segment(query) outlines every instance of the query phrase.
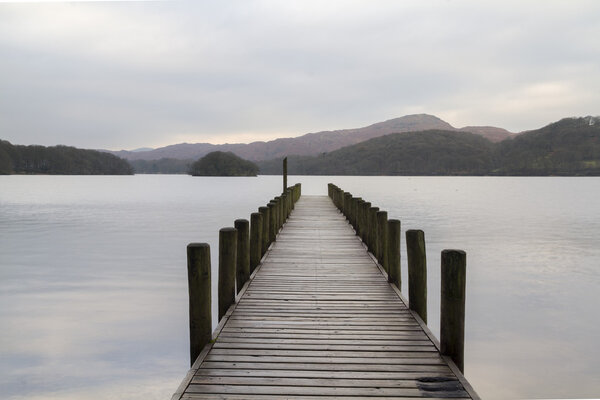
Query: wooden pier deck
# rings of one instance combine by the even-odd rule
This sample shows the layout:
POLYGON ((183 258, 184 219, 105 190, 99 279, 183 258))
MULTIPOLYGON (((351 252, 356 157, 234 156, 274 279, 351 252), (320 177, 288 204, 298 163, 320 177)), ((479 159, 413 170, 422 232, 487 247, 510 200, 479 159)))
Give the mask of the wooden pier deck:
POLYGON ((439 354, 439 345, 425 325, 407 307, 398 290, 387 282, 383 270, 379 267, 343 216, 326 196, 303 196, 250 280, 215 332, 218 337, 202 351, 172 399, 293 399, 380 398, 395 399, 420 398, 441 398, 478 399, 477 395, 453 363, 439 354))

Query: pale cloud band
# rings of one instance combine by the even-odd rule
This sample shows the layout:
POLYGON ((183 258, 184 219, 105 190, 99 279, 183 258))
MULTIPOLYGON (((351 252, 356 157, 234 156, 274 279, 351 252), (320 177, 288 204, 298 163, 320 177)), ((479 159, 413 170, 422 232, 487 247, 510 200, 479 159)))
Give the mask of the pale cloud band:
POLYGON ((130 148, 188 142, 244 142, 299 135, 310 131, 357 127, 411 113, 422 112, 434 114, 455 125, 495 125, 514 131, 533 129, 560 118, 573 115, 597 115, 600 102, 600 3, 594 1, 494 2, 456 1, 407 2, 387 1, 232 1, 226 2, 92 2, 0 4, 0 137, 16 143, 67 144, 90 148, 130 148))

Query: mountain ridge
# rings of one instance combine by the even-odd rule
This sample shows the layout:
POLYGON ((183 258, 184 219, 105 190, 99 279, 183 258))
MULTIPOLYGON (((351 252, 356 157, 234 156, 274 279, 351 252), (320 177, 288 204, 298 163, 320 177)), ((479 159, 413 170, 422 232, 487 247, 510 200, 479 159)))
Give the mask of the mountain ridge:
MULTIPOLYGON (((288 156, 288 173, 300 175, 481 175, 506 176, 600 176, 600 118, 587 116, 563 119, 545 126, 497 143, 489 141, 478 135, 468 132, 441 130, 428 130, 403 134, 393 133, 330 152, 314 156, 288 156)), ((262 174, 281 174, 281 159, 258 162, 262 174)))
POLYGON ((229 151, 245 159, 253 161, 267 160, 290 155, 309 156, 331 151, 392 133, 402 133, 437 129, 442 130, 470 132, 484 137, 494 142, 501 141, 510 137, 515 134, 501 128, 485 126, 471 126, 460 128, 456 128, 439 118, 429 114, 412 114, 375 123, 361 128, 354 128, 307 133, 293 138, 280 138, 269 141, 257 141, 249 143, 218 144, 204 143, 182 143, 170 145, 147 151, 114 151, 102 150, 129 160, 156 160, 165 158, 180 159, 197 159, 213 151, 229 151))

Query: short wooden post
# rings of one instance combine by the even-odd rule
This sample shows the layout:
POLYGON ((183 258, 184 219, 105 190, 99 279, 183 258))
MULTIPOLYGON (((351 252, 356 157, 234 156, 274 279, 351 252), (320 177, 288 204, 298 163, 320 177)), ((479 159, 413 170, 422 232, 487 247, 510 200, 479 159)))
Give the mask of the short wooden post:
POLYGON ((376 250, 378 247, 378 237, 377 214, 378 210, 379 212, 379 207, 370 207, 369 212, 369 248, 372 254, 376 255, 376 250))
POLYGON ((190 339, 190 366, 194 363, 204 346, 212 340, 211 290, 211 265, 210 248, 207 243, 190 243, 187 247, 188 289, 189 297, 189 317, 190 339))
POLYGON ((377 258, 380 264, 389 275, 387 258, 388 240, 388 220, 386 211, 377 211, 377 217, 378 237, 379 239, 378 243, 377 258))
POLYGON ((265 254, 269 246, 270 242, 269 234, 270 220, 270 209, 266 206, 262 206, 264 207, 259 207, 259 211, 262 216, 262 221, 261 244, 261 258, 265 254))
POLYGON ((401 290, 400 258, 401 223, 400 220, 394 219, 389 219, 387 223, 388 233, 387 265, 388 281, 396 285, 399 290, 401 290))
POLYGON ((350 225, 354 227, 353 214, 353 209, 355 201, 355 197, 351 195, 349 196, 348 205, 348 210, 347 219, 350 224, 350 225))
POLYGON ((285 217, 285 195, 283 194, 280 196, 278 196, 279 206, 279 211, 280 215, 279 216, 279 222, 278 229, 282 228, 286 218, 285 217))
POLYGON ((254 271, 259 264, 262 256, 262 233, 263 223, 262 218, 263 218, 261 213, 251 213, 250 230, 250 275, 254 271))
POLYGON ((285 192, 287 188, 287 179, 288 171, 287 158, 286 156, 283 160, 283 191, 285 192))
POLYGON ((269 211, 269 244, 275 242, 276 238, 276 234, 278 230, 277 227, 277 208, 276 203, 275 201, 271 201, 268 205, 269 211))
POLYGON ((409 301, 409 308, 417 313, 426 324, 427 322, 427 271, 426 254, 424 234, 423 230, 408 230, 406 233, 406 246, 407 250, 409 301))
POLYGON ((464 335, 465 311, 466 267, 466 252, 459 250, 443 250, 441 254, 441 303, 440 326, 440 342, 442 355, 450 356, 461 372, 464 372, 464 335))
POLYGON ((359 198, 357 205, 356 216, 358 229, 357 230, 357 235, 362 239, 363 230, 364 230, 363 210, 365 201, 361 198, 359 198))
POLYGON ((234 221, 234 226, 237 231, 237 244, 236 267, 236 293, 240 292, 243 286, 249 278, 250 274, 250 260, 249 237, 249 221, 245 219, 238 219, 234 221))
POLYGON ((344 214, 349 222, 350 220, 351 222, 351 203, 352 195, 351 193, 345 192, 344 199, 344 214))
POLYGON ((272 200, 275 206, 274 211, 275 231, 275 236, 278 232, 280 227, 280 218, 281 220, 280 214, 281 216, 280 205, 281 205, 279 197, 276 197, 272 200))
POLYGON ((366 244, 368 243, 368 239, 370 227, 369 211, 371 207, 371 203, 369 202, 364 202, 363 204, 362 213, 362 217, 364 228, 361 232, 361 237, 364 243, 366 244))
POLYGON ((295 202, 294 197, 294 187, 292 186, 287 189, 288 195, 289 206, 290 214, 294 207, 295 202))
POLYGON ((218 303, 219 314, 218 319, 220 321, 230 307, 235 301, 235 288, 236 274, 237 252, 237 229, 228 227, 220 229, 219 234, 219 270, 218 289, 219 305, 218 303))
POLYGON ((282 227, 287 218, 287 193, 283 193, 281 196, 280 195, 282 208, 281 213, 281 225, 282 227))
POLYGON ((358 197, 354 199, 352 208, 353 220, 353 225, 357 235, 358 235, 359 225, 359 211, 360 203, 362 200, 362 198, 358 197))

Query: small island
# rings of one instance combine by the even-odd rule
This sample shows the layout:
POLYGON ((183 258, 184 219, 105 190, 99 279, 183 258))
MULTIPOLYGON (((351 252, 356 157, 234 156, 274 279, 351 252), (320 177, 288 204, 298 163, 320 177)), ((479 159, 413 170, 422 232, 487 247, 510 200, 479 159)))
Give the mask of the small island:
POLYGON ((250 161, 242 159, 231 152, 226 152, 216 151, 210 153, 193 163, 188 172, 191 176, 257 176, 258 171, 259 169, 257 165, 250 161))

